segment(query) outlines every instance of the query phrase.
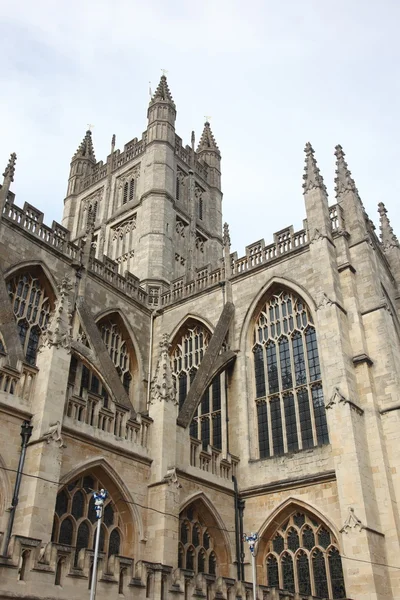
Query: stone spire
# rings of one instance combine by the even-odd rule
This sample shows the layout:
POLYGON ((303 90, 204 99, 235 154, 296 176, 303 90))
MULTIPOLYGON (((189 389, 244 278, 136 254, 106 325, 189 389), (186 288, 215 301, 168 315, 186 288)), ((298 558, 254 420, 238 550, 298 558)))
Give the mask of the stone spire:
POLYGON ((10 155, 10 158, 3 174, 4 179, 0 191, 0 216, 2 213, 5 205, 7 201, 10 185, 14 180, 15 169, 15 165, 17 157, 15 152, 10 155))
POLYGON ((170 103, 175 107, 175 103, 174 102, 168 85, 166 76, 163 74, 161 77, 159 84, 152 97, 150 101, 150 105, 151 105, 158 101, 166 101, 170 103))
POLYGON ((10 158, 3 174, 4 180, 3 185, 5 185, 7 181, 10 182, 14 182, 15 167, 17 156, 15 152, 13 152, 10 156, 10 158))
POLYGON ((211 130, 210 124, 207 120, 204 125, 204 128, 198 144, 197 151, 198 153, 204 151, 209 151, 207 152, 213 151, 220 155, 220 152, 215 140, 214 136, 211 130))
POLYGON ((314 151, 310 143, 307 141, 304 151, 306 155, 305 162, 304 172, 303 177, 303 189, 304 193, 305 193, 313 189, 317 189, 318 188, 324 191, 327 196, 327 190, 325 185, 314 155, 314 151))
POLYGON ((92 133, 89 128, 86 132, 85 136, 82 141, 74 155, 73 159, 82 158, 89 159, 91 162, 96 163, 95 153, 94 150, 92 138, 92 133))
POLYGON ((341 146, 337 145, 335 148, 336 163, 336 167, 335 188, 336 198, 339 200, 343 193, 347 191, 353 191, 358 197, 358 191, 349 169, 347 163, 345 159, 345 154, 341 146))
POLYGON ((169 354, 169 350, 171 346, 168 335, 164 334, 161 342, 160 343, 160 353, 156 370, 155 376, 152 382, 151 393, 151 403, 165 401, 170 401, 175 403, 176 392, 173 379, 170 359, 169 354))
POLYGON ((400 245, 397 237, 394 232, 389 219, 387 215, 387 210, 383 202, 378 203, 378 210, 380 217, 380 227, 381 233, 380 235, 382 244, 385 250, 391 247, 400 248, 400 245))

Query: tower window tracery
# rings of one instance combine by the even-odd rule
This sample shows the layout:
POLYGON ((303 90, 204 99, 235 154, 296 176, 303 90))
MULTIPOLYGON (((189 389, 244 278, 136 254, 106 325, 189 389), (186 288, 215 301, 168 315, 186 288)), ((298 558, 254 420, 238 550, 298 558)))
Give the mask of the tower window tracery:
POLYGON ((51 310, 50 302, 44 286, 39 277, 27 273, 23 273, 12 278, 7 284, 9 296, 11 300, 21 342, 27 362, 33 365, 36 363, 36 357, 39 345, 40 337, 47 327, 51 310))
POLYGON ((180 532, 178 552, 178 567, 192 570, 196 573, 203 573, 213 575, 217 575, 217 559, 215 551, 215 543, 213 538, 195 508, 191 508, 183 511, 180 516, 180 532))
MULTIPOLYGON (((64 486, 57 495, 52 535, 52 541, 61 544, 75 547, 74 566, 78 566, 79 551, 85 548, 93 550, 94 546, 97 522, 92 491, 104 487, 95 476, 87 475, 64 486)), ((100 543, 100 551, 108 556, 121 554, 123 542, 123 526, 121 518, 117 509, 110 496, 106 501, 103 511, 103 521, 101 526, 100 543)))
POLYGON ((255 391, 257 410, 259 449, 260 457, 265 458, 329 443, 328 431, 322 387, 320 366, 315 329, 310 312, 304 301, 292 292, 285 290, 279 290, 267 300, 259 314, 254 327, 253 349, 254 363, 255 391))
POLYGON ((323 598, 336 599, 346 598, 346 593, 340 554, 335 536, 317 519, 301 511, 293 514, 276 530, 267 544, 265 562, 268 586, 286 589, 293 593, 298 593, 304 595, 311 595, 323 598))
MULTIPOLYGON (((172 357, 172 369, 180 409, 181 408, 189 390, 208 345, 210 337, 208 330, 198 323, 191 323, 180 335, 173 345, 172 357)), ((190 426, 190 433, 191 437, 201 440, 203 449, 207 450, 209 445, 217 449, 222 449, 223 436, 222 425, 222 409, 226 402, 225 391, 225 373, 221 373, 215 377, 203 395, 196 414, 190 426)))

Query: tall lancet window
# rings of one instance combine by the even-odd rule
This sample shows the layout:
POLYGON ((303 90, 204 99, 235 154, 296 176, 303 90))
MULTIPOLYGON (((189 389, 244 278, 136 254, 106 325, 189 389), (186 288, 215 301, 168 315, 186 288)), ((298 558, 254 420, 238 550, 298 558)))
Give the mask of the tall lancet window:
MULTIPOLYGON (((181 409, 209 343, 210 333, 203 325, 192 320, 178 333, 172 345, 172 366, 179 405, 181 409)), ((190 426, 190 436, 201 441, 204 452, 209 446, 219 449, 223 449, 223 416, 226 412, 225 372, 215 377, 201 399, 197 412, 190 426)))
POLYGON ((269 457, 329 443, 320 367, 315 328, 310 312, 303 300, 290 291, 281 289, 272 294, 262 308, 255 323, 253 345, 256 402, 258 422, 259 454, 261 458, 269 457))
POLYGON ((98 324, 102 338, 124 386, 129 396, 130 392, 133 371, 136 370, 136 360, 133 345, 125 326, 120 316, 116 313, 103 318, 98 324))

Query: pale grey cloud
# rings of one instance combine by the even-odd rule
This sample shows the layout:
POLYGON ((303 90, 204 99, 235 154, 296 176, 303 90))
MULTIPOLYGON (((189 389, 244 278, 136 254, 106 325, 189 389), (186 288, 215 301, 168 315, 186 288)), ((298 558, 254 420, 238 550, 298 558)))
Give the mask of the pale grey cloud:
POLYGON ((0 33, 2 134, 0 141, 0 160, 5 163, 11 150, 19 154, 14 188, 18 203, 30 202, 45 212, 47 222, 61 217, 70 159, 90 122, 95 124, 94 137, 97 159, 107 157, 112 133, 116 133, 119 147, 145 130, 149 79, 155 87, 162 67, 169 69, 168 80, 178 108, 177 132, 187 144, 193 128, 199 137, 205 114, 212 114, 212 126, 223 156, 224 215, 231 225, 234 249, 243 254, 243 246, 263 237, 271 242, 273 232, 293 223, 298 230, 305 216, 301 186, 304 143, 311 140, 333 203, 334 145, 341 142, 368 213, 375 219, 377 202, 385 201, 394 226, 400 234, 400 184, 396 175, 400 151, 398 104, 400 82, 398 28, 400 5, 395 1, 335 0, 289 0, 279 3, 268 0, 206 0, 194 4, 180 0, 158 1, 112 0, 18 0, 13 3, 2 0, 0 33))

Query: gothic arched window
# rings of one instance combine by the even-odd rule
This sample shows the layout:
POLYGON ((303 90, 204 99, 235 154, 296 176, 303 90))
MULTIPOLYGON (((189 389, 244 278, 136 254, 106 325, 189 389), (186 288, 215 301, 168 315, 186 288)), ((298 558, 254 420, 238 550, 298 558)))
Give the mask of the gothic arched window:
MULTIPOLYGON (((74 566, 78 566, 79 553, 82 549, 94 547, 97 522, 94 506, 93 490, 101 489, 103 485, 95 477, 85 476, 64 486, 59 492, 57 496, 52 536, 52 541, 74 547, 75 549, 74 566)), ((121 530, 122 526, 121 518, 111 498, 108 497, 103 509, 103 520, 100 538, 100 549, 109 556, 120 553, 123 539, 121 530)))
MULTIPOLYGON (((172 346, 172 368, 179 408, 181 408, 192 383, 210 340, 210 333, 203 325, 197 322, 189 322, 186 328, 177 335, 172 346)), ((190 426, 190 436, 202 441, 203 450, 207 450, 209 445, 218 449, 222 449, 222 408, 226 401, 225 388, 225 372, 215 377, 203 395, 196 414, 190 426)))
POLYGON ((35 363, 41 335, 47 327, 52 307, 44 284, 43 278, 38 275, 27 273, 22 273, 9 280, 7 285, 9 294, 17 324, 19 335, 26 359, 28 363, 34 365, 35 363))
POLYGON ((255 389, 258 423, 259 451, 261 458, 278 455, 329 443, 328 432, 322 386, 320 366, 315 329, 310 311, 303 300, 289 290, 279 290, 272 294, 259 312, 254 328, 253 350, 254 360, 255 389))
POLYGON ((307 596, 311 595, 323 598, 337 599, 346 598, 345 587, 341 559, 336 538, 330 530, 315 517, 303 512, 296 512, 284 520, 283 524, 276 529, 271 538, 267 543, 265 562, 268 586, 285 589, 307 596))
POLYGON ((217 560, 214 550, 215 544, 212 535, 203 522, 195 507, 190 507, 182 512, 180 516, 181 523, 178 553, 178 562, 184 568, 192 570, 196 573, 204 573, 213 575, 217 575, 217 560))
POLYGON ((114 364, 126 390, 129 396, 130 383, 132 379, 131 366, 133 350, 133 346, 125 329, 122 325, 118 316, 115 318, 105 318, 98 324, 103 341, 114 364))

